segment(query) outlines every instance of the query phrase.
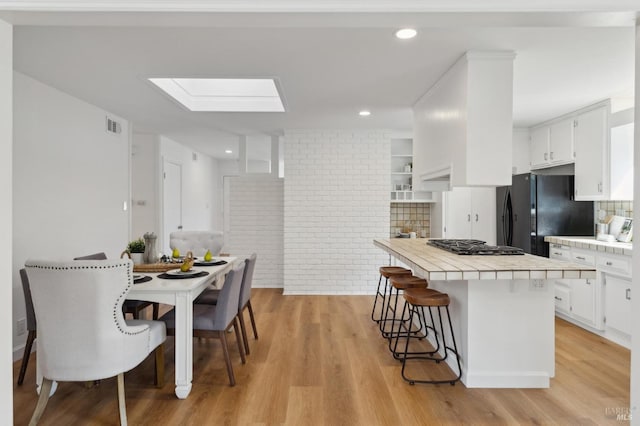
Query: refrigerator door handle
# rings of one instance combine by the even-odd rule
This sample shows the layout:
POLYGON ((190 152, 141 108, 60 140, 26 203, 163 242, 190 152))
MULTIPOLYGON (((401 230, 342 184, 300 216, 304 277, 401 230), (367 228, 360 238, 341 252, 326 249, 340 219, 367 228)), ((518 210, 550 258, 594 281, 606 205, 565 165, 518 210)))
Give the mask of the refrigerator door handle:
POLYGON ((507 195, 507 201, 506 205, 508 221, 507 222, 507 231, 506 233, 507 237, 506 244, 510 247, 513 243, 513 233, 514 229, 513 218, 513 211, 510 190, 507 195))

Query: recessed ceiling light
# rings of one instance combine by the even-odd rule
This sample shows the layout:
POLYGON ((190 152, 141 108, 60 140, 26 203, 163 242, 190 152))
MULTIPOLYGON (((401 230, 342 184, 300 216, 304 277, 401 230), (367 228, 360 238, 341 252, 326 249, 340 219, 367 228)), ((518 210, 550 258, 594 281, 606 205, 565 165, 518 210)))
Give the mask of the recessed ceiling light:
POLYGON ((234 151, 227 149, 229 150, 225 150, 225 153, 228 154, 232 154, 233 152, 234 151))
POLYGON ((359 115, 362 116, 370 116, 371 114, 371 112, 367 110, 363 110, 359 112, 359 115))
POLYGON ((416 36, 418 32, 414 29, 410 28, 399 29, 395 34, 395 36, 400 39, 410 39, 416 36))
POLYGON ((197 78, 149 78, 151 82, 187 108, 192 111, 241 112, 285 112, 284 107, 274 80, 270 79, 219 79, 197 78))

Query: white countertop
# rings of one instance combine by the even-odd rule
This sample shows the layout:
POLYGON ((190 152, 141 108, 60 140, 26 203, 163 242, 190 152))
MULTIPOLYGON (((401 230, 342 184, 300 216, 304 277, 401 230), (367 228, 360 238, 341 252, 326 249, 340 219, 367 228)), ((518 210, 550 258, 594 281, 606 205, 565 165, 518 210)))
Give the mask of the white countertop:
POLYGON ((632 243, 610 242, 599 241, 592 237, 557 236, 547 236, 544 241, 553 244, 559 244, 579 248, 594 250, 614 254, 632 255, 632 243))
POLYGON ((595 268, 528 254, 505 256, 469 255, 459 255, 426 244, 427 239, 399 239, 374 239, 374 245, 384 250, 424 276, 424 278, 431 280, 466 280, 535 279, 575 278, 595 278, 596 274, 595 268))

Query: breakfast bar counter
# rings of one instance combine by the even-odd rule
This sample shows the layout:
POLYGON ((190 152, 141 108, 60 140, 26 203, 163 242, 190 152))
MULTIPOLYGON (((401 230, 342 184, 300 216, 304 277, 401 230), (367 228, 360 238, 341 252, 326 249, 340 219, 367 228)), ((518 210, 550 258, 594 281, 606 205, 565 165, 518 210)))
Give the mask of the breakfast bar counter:
POLYGON ((461 357, 462 371, 462 382, 468 387, 491 388, 547 388, 555 372, 555 312, 553 280, 563 278, 595 278, 596 272, 594 268, 530 255, 459 255, 428 245, 425 239, 376 239, 373 243, 402 264, 412 269, 414 275, 426 278, 429 282, 429 287, 447 293, 451 300, 450 308, 454 330, 461 357))

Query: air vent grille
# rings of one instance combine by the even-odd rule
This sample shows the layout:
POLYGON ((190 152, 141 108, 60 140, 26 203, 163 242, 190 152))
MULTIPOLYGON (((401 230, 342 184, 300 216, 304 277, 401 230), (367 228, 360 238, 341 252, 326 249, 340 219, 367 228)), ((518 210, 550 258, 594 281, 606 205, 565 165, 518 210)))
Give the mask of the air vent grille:
POLYGON ((109 117, 106 117, 106 130, 108 133, 119 134, 121 133, 121 124, 114 120, 109 117))

